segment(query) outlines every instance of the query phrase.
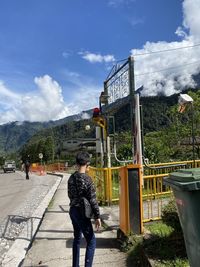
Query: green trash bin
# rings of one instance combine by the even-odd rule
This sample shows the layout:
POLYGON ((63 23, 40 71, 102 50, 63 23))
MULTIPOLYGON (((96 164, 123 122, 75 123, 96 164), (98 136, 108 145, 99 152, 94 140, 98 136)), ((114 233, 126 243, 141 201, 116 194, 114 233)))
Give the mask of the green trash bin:
POLYGON ((174 194, 176 203, 177 205, 178 213, 183 232, 188 257, 189 261, 191 267, 200 267, 200 168, 194 168, 192 169, 182 169, 177 171, 170 174, 169 177, 164 179, 164 183, 171 186, 174 194))

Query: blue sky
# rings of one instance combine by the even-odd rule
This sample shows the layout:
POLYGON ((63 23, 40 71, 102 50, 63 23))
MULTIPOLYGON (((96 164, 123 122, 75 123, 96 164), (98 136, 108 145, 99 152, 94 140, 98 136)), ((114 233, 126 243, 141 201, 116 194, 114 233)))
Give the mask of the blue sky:
MULTIPOLYGON (((199 16, 200 0, 80 0, 1 0, 0 5, 0 124, 12 121, 21 121, 25 120, 38 121, 54 120, 92 108, 98 105, 98 98, 103 88, 103 83, 113 65, 119 60, 126 58, 131 55, 155 51, 171 50, 183 47, 189 47, 200 43, 200 21, 199 16)), ((175 51, 135 57, 136 86, 144 85, 144 95, 155 95, 162 90, 167 96, 177 91, 177 87, 173 80, 177 72, 167 71, 149 75, 144 74, 168 68, 199 60, 200 48, 197 46, 193 48, 185 48, 175 51), (166 86, 158 85, 157 80, 166 81, 166 86)), ((178 70, 180 91, 186 85, 195 86, 191 75, 199 72, 199 64, 195 64, 189 69, 178 70)))

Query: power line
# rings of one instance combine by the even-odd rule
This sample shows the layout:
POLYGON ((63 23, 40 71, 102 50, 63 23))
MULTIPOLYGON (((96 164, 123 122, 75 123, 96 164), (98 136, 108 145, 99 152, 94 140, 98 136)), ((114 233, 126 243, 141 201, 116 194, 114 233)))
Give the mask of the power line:
MULTIPOLYGON (((173 51, 178 50, 184 49, 197 47, 200 46, 200 42, 199 44, 195 44, 190 46, 179 47, 170 49, 155 51, 144 53, 134 55, 134 57, 139 56, 147 55, 150 54, 161 53, 173 51)), ((163 69, 151 72, 143 73, 139 74, 135 74, 135 76, 139 76, 152 74, 165 71, 167 70, 179 68, 184 68, 186 66, 194 64, 198 64, 200 61, 194 61, 196 62, 186 63, 183 65, 181 65, 173 67, 163 69)), ((114 66, 113 67, 111 71, 112 71, 117 64, 121 62, 126 61, 129 59, 128 58, 124 59, 123 59, 115 62, 118 63, 114 66)))
MULTIPOLYGON (((197 47, 200 46, 200 42, 199 44, 195 44, 190 46, 179 47, 175 48, 162 50, 154 51, 143 53, 133 55, 134 57, 146 55, 160 53, 168 52, 173 51, 184 49, 197 47)), ((128 58, 127 58, 120 60, 114 62, 117 64, 124 61, 128 60, 128 58)))
POLYGON ((168 70, 173 69, 180 68, 184 68, 184 67, 189 65, 196 64, 200 63, 200 59, 199 61, 192 62, 190 63, 186 63, 183 65, 176 66, 168 68, 155 71, 151 72, 143 73, 139 74, 135 74, 135 76, 139 76, 152 74, 168 70))
POLYGON ((193 48, 199 46, 200 46, 200 44, 193 44, 195 45, 181 47, 169 49, 163 50, 154 51, 150 52, 142 53, 133 55, 134 57, 146 55, 151 54, 160 53, 173 51, 182 49, 193 48))

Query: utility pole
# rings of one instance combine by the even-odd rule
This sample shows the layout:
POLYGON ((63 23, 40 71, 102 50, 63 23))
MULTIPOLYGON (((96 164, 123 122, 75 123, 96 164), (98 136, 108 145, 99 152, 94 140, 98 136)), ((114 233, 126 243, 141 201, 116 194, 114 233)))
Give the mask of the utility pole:
POLYGON ((135 92, 135 87, 134 68, 134 57, 130 55, 129 60, 129 73, 130 101, 130 105, 132 133, 133 140, 132 142, 133 162, 134 164, 138 164, 142 165, 142 150, 141 131, 141 126, 140 111, 139 94, 135 92))
POLYGON ((135 145, 134 132, 134 117, 135 113, 134 106, 134 96, 135 88, 134 71, 134 59, 131 55, 128 59, 129 61, 129 79, 130 97, 130 110, 131 122, 132 140, 132 146, 133 162, 134 164, 134 156, 136 144, 135 145))
POLYGON ((192 149, 193 153, 192 151, 193 155, 193 159, 194 169, 195 167, 195 141, 194 126, 194 106, 192 101, 191 105, 192 113, 192 149))

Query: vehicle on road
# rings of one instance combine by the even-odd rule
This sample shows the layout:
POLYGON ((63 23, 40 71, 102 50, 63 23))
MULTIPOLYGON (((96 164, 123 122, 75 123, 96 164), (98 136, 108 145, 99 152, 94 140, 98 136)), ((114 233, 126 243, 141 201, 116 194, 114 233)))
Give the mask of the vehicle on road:
POLYGON ((6 160, 4 164, 3 169, 4 173, 9 172, 15 172, 16 168, 16 164, 15 161, 11 160, 6 160))

